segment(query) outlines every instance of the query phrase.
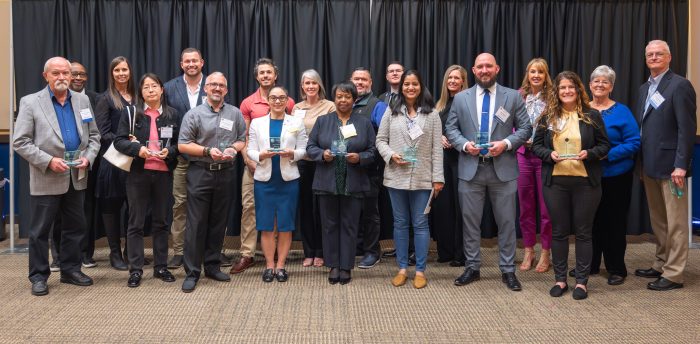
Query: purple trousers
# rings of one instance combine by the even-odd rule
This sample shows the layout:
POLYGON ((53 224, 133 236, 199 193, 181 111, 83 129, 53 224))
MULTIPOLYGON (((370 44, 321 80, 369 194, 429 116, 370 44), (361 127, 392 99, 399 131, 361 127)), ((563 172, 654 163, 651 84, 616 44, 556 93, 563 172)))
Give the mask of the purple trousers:
POLYGON ((537 210, 539 205, 541 227, 540 234, 542 249, 550 249, 552 238, 552 227, 549 216, 542 193, 541 160, 533 154, 531 150, 521 146, 516 155, 517 156, 519 168, 518 187, 518 196, 520 208, 520 215, 519 219, 522 236, 525 247, 534 247, 536 243, 537 221, 537 210))

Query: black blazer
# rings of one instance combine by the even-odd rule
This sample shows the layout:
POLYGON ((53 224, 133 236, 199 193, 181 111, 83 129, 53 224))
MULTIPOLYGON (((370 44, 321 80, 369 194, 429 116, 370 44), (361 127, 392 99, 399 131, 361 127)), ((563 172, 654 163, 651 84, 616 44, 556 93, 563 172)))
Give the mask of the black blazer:
MULTIPOLYGON (((583 120, 579 120, 579 127, 581 138, 581 148, 587 150, 588 156, 583 162, 591 185, 596 186, 600 184, 602 173, 602 165, 600 160, 605 157, 610 149, 610 145, 603 120, 601 115, 596 109, 591 109, 588 114, 594 124, 587 124, 583 120)), ((544 185, 550 186, 553 171, 555 163, 551 158, 551 154, 554 150, 553 141, 553 131, 548 129, 545 116, 541 116, 537 126, 532 148, 533 153, 539 157, 543 162, 542 167, 542 180, 544 185)))
POLYGON ((650 177, 658 179, 668 179, 675 168, 681 168, 686 170, 686 177, 690 177, 692 173, 692 159, 697 125, 696 120, 696 95, 692 84, 686 79, 669 70, 663 77, 656 90, 666 100, 655 110, 651 104, 644 114, 644 108, 649 87, 649 83, 644 83, 639 90, 637 105, 635 111, 637 121, 641 130, 641 162, 644 173, 650 177))
MULTIPOLYGON (((122 153, 134 157, 131 167, 131 171, 138 170, 143 170, 144 166, 145 160, 138 155, 141 147, 144 146, 149 139, 150 133, 150 118, 142 113, 136 117, 134 128, 134 133, 139 143, 129 141, 129 115, 122 116, 119 125, 117 136, 114 141, 115 148, 122 153)), ((168 155, 164 161, 171 171, 175 168, 177 161, 176 157, 179 153, 178 148, 178 139, 181 117, 174 108, 168 106, 164 107, 163 112, 156 120, 159 139, 163 141, 163 145, 167 144, 167 139, 161 138, 161 128, 166 127, 173 127, 173 136, 170 140, 169 146, 164 146, 168 151, 168 155)))
MULTIPOLYGON (((181 74, 173 79, 169 80, 164 86, 164 90, 168 107, 172 107, 183 117, 190 110, 189 97, 188 99, 187 87, 181 74)), ((200 89, 196 104, 197 106, 202 104, 202 97, 205 96, 204 87, 206 76, 203 74, 200 85, 200 89)))
MULTIPOLYGON (((332 141, 338 139, 339 131, 336 112, 332 112, 318 117, 311 132, 307 144, 307 156, 312 160, 317 162, 312 188, 314 190, 332 193, 336 193, 335 165, 333 162, 327 162, 323 160, 323 152, 331 147, 332 141)), ((376 135, 371 122, 367 117, 353 113, 347 123, 354 123, 357 135, 347 140, 347 151, 353 153, 360 153, 360 164, 347 164, 347 189, 349 193, 365 193, 371 190, 367 167, 373 164, 376 153, 375 143, 376 135)))

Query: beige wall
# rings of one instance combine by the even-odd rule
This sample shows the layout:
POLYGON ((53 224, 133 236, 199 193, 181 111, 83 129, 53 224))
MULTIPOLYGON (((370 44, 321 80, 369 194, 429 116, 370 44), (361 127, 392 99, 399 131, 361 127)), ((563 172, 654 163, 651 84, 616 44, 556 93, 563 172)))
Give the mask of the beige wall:
MULTIPOLYGON (((689 39, 688 70, 688 78, 693 85, 696 91, 696 104, 700 104, 700 22, 700 3, 696 1, 690 1, 689 4, 690 8, 689 29, 689 39)), ((700 126, 698 126, 697 135, 700 135, 700 126)), ((696 118, 698 117, 698 113, 696 110, 696 118)))
POLYGON ((10 22, 11 12, 11 0, 0 0, 0 66, 3 66, 0 70, 0 98, 0 133, 9 129, 10 112, 10 79, 11 75, 10 60, 11 53, 10 46, 11 26, 10 22))

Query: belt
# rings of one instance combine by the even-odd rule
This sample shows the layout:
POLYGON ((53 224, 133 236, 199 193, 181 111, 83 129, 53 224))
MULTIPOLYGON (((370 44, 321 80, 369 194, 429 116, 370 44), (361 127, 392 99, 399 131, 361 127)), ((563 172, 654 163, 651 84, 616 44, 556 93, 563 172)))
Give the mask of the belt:
POLYGON ((486 163, 492 163, 493 161, 493 157, 489 156, 483 156, 481 155, 477 158, 479 159, 479 163, 485 164, 486 163))
POLYGON ((230 168, 234 166, 233 162, 215 163, 210 163, 199 161, 191 161, 191 164, 193 164, 204 168, 210 171, 217 171, 226 169, 230 168))

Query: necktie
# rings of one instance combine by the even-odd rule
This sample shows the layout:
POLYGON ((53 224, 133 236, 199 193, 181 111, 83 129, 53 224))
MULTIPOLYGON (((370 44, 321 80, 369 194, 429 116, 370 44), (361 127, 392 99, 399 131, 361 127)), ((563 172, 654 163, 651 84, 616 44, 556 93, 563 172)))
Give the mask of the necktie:
POLYGON ((397 99, 398 98, 396 93, 391 92, 389 96, 389 105, 392 109, 393 108, 397 99))
MULTIPOLYGON (((487 142, 477 142, 480 143, 487 143, 489 135, 489 119, 490 97, 490 93, 488 89, 485 89, 483 98, 481 116, 480 131, 484 137, 480 140, 484 140, 487 142)), ((479 154, 485 155, 488 153, 488 149, 482 149, 479 154)))

